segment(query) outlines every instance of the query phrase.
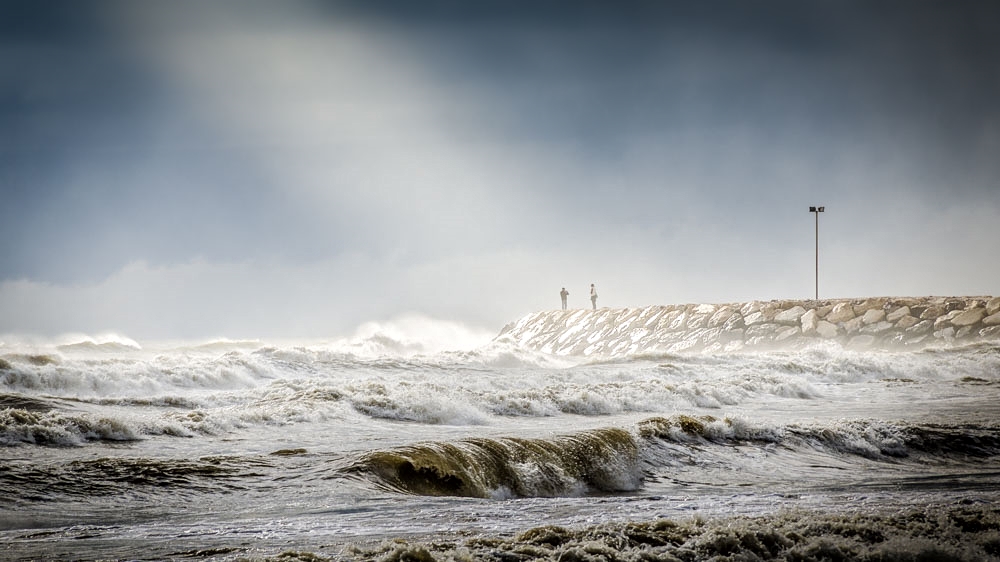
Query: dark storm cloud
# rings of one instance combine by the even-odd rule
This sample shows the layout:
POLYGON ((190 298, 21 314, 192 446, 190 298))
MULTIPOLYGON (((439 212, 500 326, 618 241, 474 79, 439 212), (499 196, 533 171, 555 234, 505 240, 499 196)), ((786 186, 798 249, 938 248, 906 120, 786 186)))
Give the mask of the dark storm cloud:
MULTIPOLYGON (((0 280, 27 280, 0 291, 0 303, 26 293, 46 299, 45 283, 136 295, 119 316, 124 326, 152 287, 183 286, 170 308, 184 324, 183 299, 216 305, 230 325, 240 325, 243 302, 280 289, 300 296, 294 318, 312 312, 317 299, 331 299, 328 312, 347 310, 362 320, 410 307, 504 321, 546 284, 562 284, 567 276, 613 280, 622 305, 681 299, 714 300, 789 296, 795 287, 811 288, 810 241, 789 233, 812 231, 806 205, 826 204, 824 234, 833 240, 830 288, 848 294, 982 290, 991 269, 972 265, 974 256, 995 250, 993 222, 1000 211, 1000 6, 986 2, 483 2, 3 3, 0 25, 0 280), (246 279, 268 280, 244 287, 241 301, 223 288, 246 279), (893 274, 836 275, 837 269, 877 271, 890 261, 893 274), (498 298, 483 305, 480 292, 489 286, 498 298)), ((260 304, 256 325, 286 304, 280 295, 260 304)), ((60 295, 64 308, 79 294, 60 295)))
POLYGON ((273 231, 310 239, 308 217, 297 216, 273 183, 257 174, 257 155, 240 149, 239 143, 219 135, 173 81, 139 52, 110 3, 5 3, 0 23, 0 152, 3 163, 0 179, 5 204, 0 209, 0 254, 4 255, 3 279, 26 277, 61 282, 98 281, 130 261, 181 262, 196 258, 245 259, 258 252, 296 256, 296 248, 275 239, 273 231))

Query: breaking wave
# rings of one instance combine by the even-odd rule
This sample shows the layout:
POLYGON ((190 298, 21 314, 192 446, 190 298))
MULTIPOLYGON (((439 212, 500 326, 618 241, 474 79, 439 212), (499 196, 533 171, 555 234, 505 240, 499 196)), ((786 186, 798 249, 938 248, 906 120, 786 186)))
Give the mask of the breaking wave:
POLYGON ((803 562, 856 561, 904 562, 927 561, 982 562, 1000 557, 1000 508, 988 505, 932 506, 882 512, 836 514, 796 509, 765 517, 737 517, 617 523, 577 528, 550 526, 537 527, 509 537, 478 537, 452 543, 393 540, 377 545, 357 548, 352 559, 359 560, 525 560, 633 562, 647 560, 791 560, 803 562))
POLYGON ((773 444, 779 447, 774 462, 783 463, 797 457, 812 458, 809 453, 819 450, 849 465, 852 458, 895 463, 912 456, 914 465, 931 461, 980 459, 1000 455, 1000 427, 982 428, 904 425, 858 420, 815 426, 771 426, 738 419, 677 415, 645 419, 630 430, 615 428, 596 429, 549 439, 498 438, 422 443, 364 454, 349 471, 371 475, 380 484, 404 493, 435 496, 445 495, 488 498, 578 496, 599 493, 632 492, 642 488, 645 478, 659 474, 679 462, 694 466, 737 457, 736 450, 747 445, 773 444))
POLYGON ((638 445, 630 433, 619 429, 601 429, 550 439, 471 439, 448 443, 425 443, 390 450, 369 452, 350 470, 372 474, 392 489, 414 494, 435 496, 444 495, 488 498, 576 496, 596 492, 617 492, 637 490, 641 482, 638 459, 638 445))

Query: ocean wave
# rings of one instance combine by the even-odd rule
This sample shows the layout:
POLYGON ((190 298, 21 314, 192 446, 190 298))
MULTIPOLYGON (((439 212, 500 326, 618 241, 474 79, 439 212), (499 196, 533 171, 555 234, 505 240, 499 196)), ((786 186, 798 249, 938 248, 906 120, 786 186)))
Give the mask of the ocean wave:
MULTIPOLYGON (((771 516, 702 518, 698 517, 685 520, 661 519, 645 522, 626 522, 579 527, 542 526, 527 530, 513 536, 480 536, 454 541, 425 542, 397 539, 376 545, 359 545, 352 550, 351 560, 526 560, 632 562, 643 560, 791 560, 802 562, 819 562, 856 560, 894 562, 944 560, 959 562, 979 562, 996 559, 1000 553, 1000 509, 990 505, 927 505, 922 507, 880 512, 830 513, 800 509, 784 511, 771 516)), ((304 552, 299 560, 310 560, 304 552)))
POLYGON ((370 474, 391 489, 414 494, 476 497, 487 498, 576 496, 597 492, 617 492, 639 489, 641 478, 638 459, 638 446, 632 435, 626 431, 612 428, 588 431, 550 439, 472 439, 443 443, 426 443, 367 453, 348 471, 370 474))
POLYGON ((677 465, 679 459, 692 466, 733 462, 732 468, 738 467, 737 449, 746 445, 779 447, 769 453, 788 460, 798 457, 810 460, 809 451, 819 449, 849 465, 851 457, 894 463, 912 456, 921 467, 929 459, 963 461, 1000 455, 1000 429, 985 428, 897 425, 879 421, 854 420, 814 426, 774 426, 740 418, 718 418, 710 416, 675 415, 645 419, 631 429, 609 428, 590 430, 551 439, 528 439, 512 437, 421 443, 393 449, 372 451, 361 456, 350 470, 372 475, 377 481, 395 491, 423 495, 449 495, 475 497, 528 497, 577 496, 591 493, 632 492, 642 488, 645 479, 677 465))
POLYGON ((64 446, 79 445, 88 441, 132 441, 140 439, 140 433, 127 423, 110 417, 94 417, 87 415, 76 415, 50 411, 41 412, 19 408, 7 408, 0 411, 0 445, 9 446, 23 443, 52 446, 64 446))
POLYGON ((752 421, 741 417, 716 418, 712 416, 675 415, 644 420, 637 425, 639 435, 648 439, 662 439, 678 443, 701 441, 721 444, 760 443, 776 443, 791 449, 820 449, 838 454, 854 455, 870 459, 892 460, 921 455, 960 458, 981 458, 1000 455, 1000 427, 959 425, 955 426, 894 423, 878 420, 840 420, 829 424, 776 426, 752 421))
POLYGON ((48 501, 59 498, 72 497, 86 498, 127 493, 132 495, 170 488, 173 493, 186 493, 230 491, 244 489, 246 484, 240 478, 253 475, 256 469, 268 465, 267 459, 226 458, 222 457, 186 460, 133 457, 103 457, 54 465, 29 465, 13 464, 0 471, 0 497, 17 497, 24 501, 48 501))

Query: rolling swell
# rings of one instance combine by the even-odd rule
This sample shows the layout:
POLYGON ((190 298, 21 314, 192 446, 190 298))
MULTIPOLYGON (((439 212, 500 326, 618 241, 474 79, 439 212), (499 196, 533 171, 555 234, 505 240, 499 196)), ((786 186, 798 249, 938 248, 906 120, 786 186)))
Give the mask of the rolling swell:
POLYGON ((205 458, 194 460, 138 458, 105 458, 78 460, 58 465, 0 465, 0 497, 30 501, 46 501, 65 496, 85 498, 95 496, 108 496, 127 492, 131 494, 144 490, 169 489, 190 492, 228 491, 242 488, 239 478, 247 476, 247 459, 205 458))
POLYGON ((858 458, 890 465, 908 461, 921 470, 931 461, 937 466, 967 466, 1000 456, 1000 428, 988 427, 895 424, 870 420, 847 420, 825 425, 800 425, 774 426, 737 418, 677 415, 644 419, 630 431, 618 428, 603 428, 550 439, 480 438, 448 442, 431 442, 366 453, 347 471, 371 475, 379 484, 395 491, 417 495, 478 497, 485 498, 578 496, 597 493, 633 492, 642 488, 645 478, 673 472, 678 462, 695 467, 727 463, 731 470, 741 471, 739 448, 750 446, 768 450, 765 471, 777 470, 798 458, 800 465, 808 466, 817 451, 849 466, 858 466, 858 458))
POLYGON ((363 456, 349 471, 368 473, 393 490, 420 495, 480 497, 541 497, 576 496, 592 493, 637 490, 641 483, 638 444, 629 432, 612 427, 548 439, 501 438, 497 439, 476 438, 450 443, 424 443, 388 450, 371 452, 363 456))
POLYGON ((1000 456, 1000 427, 931 424, 919 425, 871 420, 843 420, 827 425, 806 425, 770 426, 739 418, 716 418, 712 416, 694 416, 678 415, 669 417, 657 417, 644 420, 638 424, 639 435, 648 440, 666 440, 679 443, 700 442, 721 445, 772 443, 781 445, 790 450, 821 449, 836 455, 852 455, 876 460, 899 459, 915 456, 933 457, 940 459, 978 459, 1000 456))

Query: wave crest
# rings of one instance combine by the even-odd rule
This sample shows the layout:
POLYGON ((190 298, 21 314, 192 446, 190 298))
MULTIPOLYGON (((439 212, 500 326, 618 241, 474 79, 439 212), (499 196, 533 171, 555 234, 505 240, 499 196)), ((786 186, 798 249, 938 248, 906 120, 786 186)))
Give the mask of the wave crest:
POLYGON ((370 474, 392 489, 413 494, 476 497, 542 497, 579 496, 587 493, 629 491, 639 489, 642 480, 639 465, 639 447, 632 435, 622 429, 606 428, 551 439, 487 438, 464 440, 452 443, 426 443, 365 454, 350 470, 370 474))

